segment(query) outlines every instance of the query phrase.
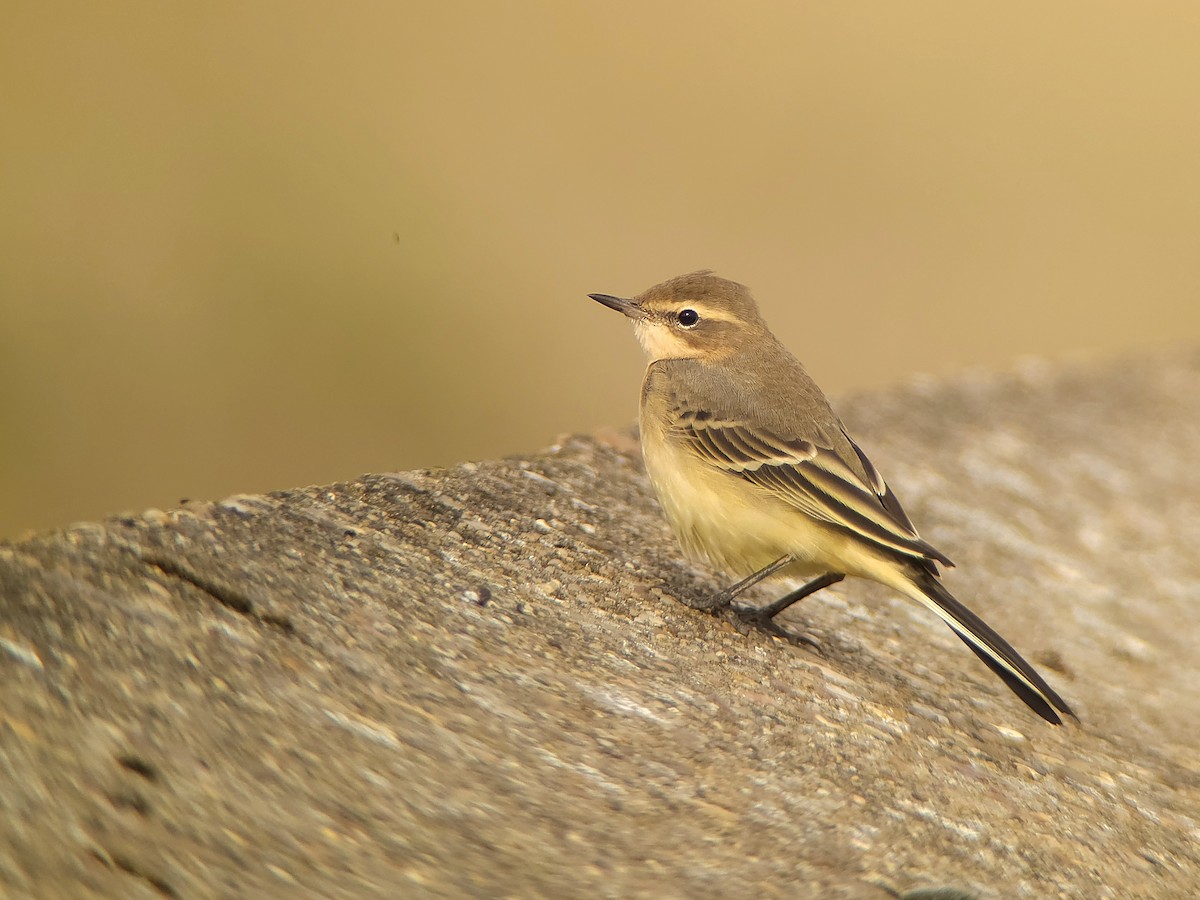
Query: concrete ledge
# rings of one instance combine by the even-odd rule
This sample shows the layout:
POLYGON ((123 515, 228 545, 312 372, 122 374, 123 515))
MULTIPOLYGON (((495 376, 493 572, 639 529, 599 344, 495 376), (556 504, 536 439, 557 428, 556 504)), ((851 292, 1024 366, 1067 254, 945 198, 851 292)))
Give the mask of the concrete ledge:
POLYGON ((539 455, 156 510, 0 545, 0 894, 43 897, 394 896, 774 896, 885 898, 918 888, 953 886, 986 898, 1192 896, 1200 881, 1200 355, 1193 353, 1085 367, 1028 366, 1017 373, 910 385, 843 403, 842 413, 928 538, 960 563, 947 584, 1034 661, 1082 716, 1082 725, 1051 728, 1028 711, 933 616, 871 584, 846 582, 788 613, 788 624, 821 644, 807 650, 686 607, 719 583, 683 563, 658 513, 629 434, 569 439, 539 455))

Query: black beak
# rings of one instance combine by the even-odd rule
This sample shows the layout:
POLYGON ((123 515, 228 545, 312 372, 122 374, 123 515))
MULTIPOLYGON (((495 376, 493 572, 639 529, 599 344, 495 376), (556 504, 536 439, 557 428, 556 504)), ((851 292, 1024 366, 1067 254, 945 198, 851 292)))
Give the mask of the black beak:
POLYGON ((646 314, 642 307, 632 300, 620 298, 604 294, 594 293, 587 295, 592 299, 633 319, 644 318, 646 314))

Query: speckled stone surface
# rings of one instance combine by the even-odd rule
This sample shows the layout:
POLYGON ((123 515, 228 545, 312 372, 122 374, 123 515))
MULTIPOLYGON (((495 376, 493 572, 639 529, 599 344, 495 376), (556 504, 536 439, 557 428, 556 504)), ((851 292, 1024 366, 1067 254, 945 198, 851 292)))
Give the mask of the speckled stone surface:
POLYGON ((887 898, 942 885, 985 897, 1192 897, 1200 892, 1200 354, 1181 354, 1080 367, 1026 366, 1017 372, 911 384, 841 404, 840 410, 927 538, 958 562, 946 583, 1031 659, 1080 714, 1081 722, 1054 729, 1030 713, 932 615, 872 584, 846 581, 786 613, 786 624, 820 646, 798 646, 688 607, 722 582, 682 561, 659 515, 629 435, 568 439, 539 455, 144 512, 0 546, 0 895, 18 897, 670 896, 887 898))

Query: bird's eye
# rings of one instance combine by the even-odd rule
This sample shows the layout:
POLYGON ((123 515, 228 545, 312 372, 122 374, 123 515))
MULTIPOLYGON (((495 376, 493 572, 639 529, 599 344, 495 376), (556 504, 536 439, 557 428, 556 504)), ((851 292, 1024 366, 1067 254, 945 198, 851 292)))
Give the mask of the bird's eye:
POLYGON ((699 314, 693 309, 688 308, 680 311, 677 315, 677 320, 682 327, 689 328, 694 326, 699 322, 700 318, 699 314))

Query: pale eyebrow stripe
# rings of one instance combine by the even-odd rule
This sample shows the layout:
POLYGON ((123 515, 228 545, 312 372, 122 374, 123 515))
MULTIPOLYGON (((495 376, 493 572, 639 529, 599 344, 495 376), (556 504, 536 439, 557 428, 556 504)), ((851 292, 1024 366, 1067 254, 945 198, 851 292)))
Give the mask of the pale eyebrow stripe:
POLYGON ((680 305, 679 309, 689 308, 695 310, 702 319, 706 318, 717 321, 730 322, 737 321, 736 317, 731 316, 724 311, 713 308, 704 303, 697 303, 685 302, 680 305))

